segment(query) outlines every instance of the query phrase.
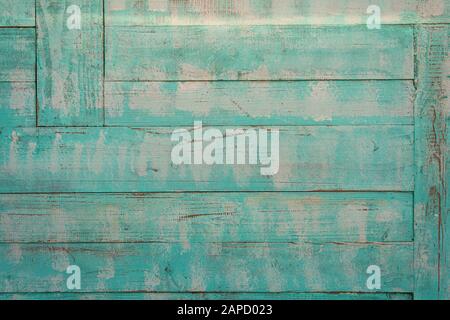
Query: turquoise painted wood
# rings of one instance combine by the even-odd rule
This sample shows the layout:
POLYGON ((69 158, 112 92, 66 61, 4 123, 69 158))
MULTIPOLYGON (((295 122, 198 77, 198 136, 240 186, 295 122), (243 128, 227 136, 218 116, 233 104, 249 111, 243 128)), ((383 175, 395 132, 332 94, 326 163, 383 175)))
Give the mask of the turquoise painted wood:
POLYGON ((170 242, 190 244, 194 243, 267 242, 353 242, 405 242, 413 240, 412 193, 382 193, 203 193, 175 194, 171 193, 151 194, 112 194, 0 195, 0 241, 17 243, 80 242, 170 242))
POLYGON ((49 128, 5 130, 0 135, 0 192, 129 192, 182 191, 310 191, 333 190, 412 191, 414 174, 413 143, 413 127, 405 126, 341 126, 283 127, 280 131, 279 172, 272 176, 261 176, 261 165, 173 165, 171 157, 172 149, 177 143, 170 140, 174 128, 142 128, 138 129, 120 128, 49 128))
POLYGON ((30 127, 35 126, 36 122, 35 84, 31 82, 0 82, 0 127, 30 127))
POLYGON ((173 126, 192 126, 194 121, 201 119, 205 125, 315 125, 319 124, 338 125, 413 124, 413 105, 415 90, 412 81, 310 81, 302 82, 286 81, 264 82, 230 81, 208 82, 115 82, 105 83, 105 102, 106 124, 112 126, 156 126, 160 125, 173 126))
MULTIPOLYGON (((0 299, 334 299, 450 299, 450 228, 449 159, 450 117, 449 0, 379 0, 382 26, 378 31, 366 28, 368 0, 151 0, 0 0, 0 299), (176 165, 171 162, 172 132, 182 126, 192 131, 195 120, 222 131, 231 128, 280 129, 279 172, 272 176, 261 176, 261 165, 176 165), (66 285, 68 265, 81 267, 81 290, 69 290, 66 285), (381 289, 367 288, 367 266, 381 266, 381 289), (69 5, 80 6, 81 30, 68 30, 69 5)), ((194 145, 199 140, 191 137, 186 145, 194 145)))
POLYGON ((38 122, 39 126, 95 126, 103 124, 103 37, 102 0, 36 0, 37 24, 37 45, 38 53, 37 57, 38 65, 37 92, 39 107, 38 122), (73 5, 79 6, 81 21, 80 29, 68 29, 68 20, 75 11, 66 11, 73 5))
POLYGON ((155 242, 151 243, 71 244, 0 244, 0 286, 5 293, 35 292, 68 292, 66 285, 66 269, 68 265, 77 264, 83 271, 83 283, 79 292, 146 291, 153 292, 249 292, 320 291, 324 288, 333 292, 370 292, 366 285, 367 277, 366 270, 369 265, 377 263, 383 271, 384 283, 383 292, 411 292, 413 288, 413 247, 411 243, 383 244, 328 243, 324 244, 256 243, 208 243, 196 244, 155 242))
POLYGON ((0 28, 0 81, 35 81, 35 30, 30 28, 19 29, 15 28, 0 28))
POLYGON ((419 62, 418 66, 419 78, 418 93, 416 103, 416 153, 417 165, 415 199, 415 240, 416 264, 415 269, 422 271, 416 273, 416 298, 427 299, 448 298, 448 266, 446 261, 449 251, 446 238, 449 209, 447 200, 448 186, 448 174, 446 167, 449 152, 447 136, 448 133, 446 123, 448 119, 448 95, 449 91, 448 78, 450 74, 448 69, 449 57, 449 40, 450 30, 448 26, 433 25, 435 26, 418 27, 418 52, 419 62))
POLYGON ((412 300, 411 294, 399 293, 305 293, 23 293, 17 294, 0 294, 0 300, 219 300, 312 300, 412 300))
POLYGON ((249 24, 253 25, 258 24, 264 25, 277 24, 298 24, 319 25, 328 24, 332 25, 365 24, 368 16, 367 9, 370 5, 376 4, 380 7, 382 14, 382 23, 388 24, 443 23, 448 23, 450 19, 450 7, 447 0, 378 0, 374 2, 370 0, 274 0, 190 0, 186 1, 164 0, 141 1, 137 0, 106 0, 107 17, 106 21, 107 25, 126 25, 130 26, 143 25, 180 25, 249 24))
POLYGON ((0 27, 35 27, 35 0, 0 0, 0 27))
POLYGON ((385 26, 379 30, 368 32, 367 26, 314 27, 306 26, 158 26, 154 27, 106 27, 106 46, 105 51, 106 79, 118 81, 155 80, 266 80, 376 79, 414 79, 413 29, 408 26, 385 26))

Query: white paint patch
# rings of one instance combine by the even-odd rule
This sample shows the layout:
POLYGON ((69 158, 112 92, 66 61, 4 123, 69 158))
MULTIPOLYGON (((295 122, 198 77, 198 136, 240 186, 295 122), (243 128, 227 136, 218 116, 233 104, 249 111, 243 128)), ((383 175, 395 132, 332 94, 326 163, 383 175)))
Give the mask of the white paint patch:
POLYGON ((62 135, 59 133, 55 133, 55 138, 52 145, 51 154, 50 165, 49 169, 51 173, 55 174, 59 169, 59 148, 61 144, 62 140, 62 135))
POLYGON ((144 283, 146 290, 153 291, 157 290, 159 285, 161 284, 161 280, 159 276, 161 272, 159 265, 155 264, 154 264, 152 268, 148 271, 144 271, 144 283))
POLYGON ((106 147, 105 142, 106 138, 103 130, 99 132, 99 137, 96 143, 94 156, 92 160, 91 158, 90 165, 90 170, 97 174, 100 174, 102 170, 105 157, 106 147))
POLYGON ((211 78, 211 76, 207 69, 205 70, 189 64, 183 63, 185 64, 181 64, 180 68, 180 72, 179 78, 185 80, 190 80, 188 79, 195 80, 207 80, 211 78))
POLYGON ((22 259, 23 258, 21 245, 19 244, 11 244, 9 248, 9 252, 8 255, 13 263, 18 264, 22 259))
POLYGON ((19 137, 16 131, 12 131, 9 152, 9 163, 8 168, 11 174, 12 173, 16 173, 18 168, 17 150, 18 146, 19 137))

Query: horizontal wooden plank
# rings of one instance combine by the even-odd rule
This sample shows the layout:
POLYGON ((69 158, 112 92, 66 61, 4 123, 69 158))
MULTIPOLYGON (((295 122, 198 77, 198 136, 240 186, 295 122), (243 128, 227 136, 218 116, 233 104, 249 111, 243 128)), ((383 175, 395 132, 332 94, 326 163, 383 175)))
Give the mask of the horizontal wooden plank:
POLYGON ((412 295, 407 293, 122 293, 31 293, 9 294, 0 294, 0 300, 412 300, 412 295))
POLYGON ((368 265, 378 265, 382 271, 381 292, 411 292, 413 285, 413 247, 411 243, 399 244, 307 244, 300 245, 290 244, 259 244, 245 243, 223 244, 200 244, 146 243, 139 244, 119 243, 117 244, 75 244, 71 245, 27 244, 0 245, 0 292, 8 293, 33 292, 67 292, 66 281, 66 270, 69 265, 78 265, 81 271, 81 291, 88 292, 142 291, 171 292, 280 292, 285 291, 318 292, 370 292, 366 285, 368 265))
POLYGON ((21 29, 17 28, 0 28, 0 81, 35 81, 35 30, 30 28, 21 29))
POLYGON ((221 242, 291 242, 314 241, 371 242, 396 241, 413 241, 412 193, 209 193, 177 194, 163 193, 159 194, 40 194, 0 195, 0 242, 122 242, 157 241, 190 243, 221 242))
POLYGON ((379 30, 368 30, 366 26, 337 27, 284 26, 161 26, 157 27, 106 27, 106 79, 131 81, 136 80, 295 80, 304 79, 311 80, 334 79, 414 79, 413 56, 413 29, 409 26, 385 26, 379 30))
POLYGON ((239 81, 197 82, 112 82, 106 84, 105 91, 106 124, 114 126, 151 126, 190 125, 199 118, 207 125, 298 125, 330 124, 336 125, 387 124, 413 124, 413 115, 414 87, 412 81, 329 81, 297 82, 287 81, 265 82, 258 81, 254 82, 239 81))
POLYGON ((69 1, 51 0, 38 0, 36 10, 37 14, 38 38, 37 36, 38 66, 37 90, 39 103, 39 126, 99 126, 103 124, 103 0, 73 0, 69 1), (79 6, 81 13, 81 24, 80 29, 68 29, 67 24, 70 16, 66 10, 73 5, 79 6))
POLYGON ((35 84, 31 82, 0 82, 0 127, 31 127, 36 125, 36 114, 35 91, 35 84))
POLYGON ((379 0, 375 2, 368 0, 260 0, 188 0, 184 1, 170 0, 154 0, 150 1, 130 0, 106 0, 106 24, 111 25, 194 25, 203 24, 207 25, 222 24, 311 24, 315 25, 322 24, 366 24, 368 16, 367 10, 369 6, 375 4, 380 7, 382 24, 446 23, 450 21, 450 7, 445 0, 379 0))
MULTIPOLYGON (((411 191, 413 187, 413 126, 400 126, 358 126, 354 127, 340 126, 280 127, 279 132, 279 153, 275 148, 268 165, 253 164, 244 165, 220 164, 176 165, 172 162, 171 154, 174 147, 181 144, 186 147, 196 144, 194 149, 211 144, 188 139, 183 142, 172 142, 171 138, 174 128, 131 129, 127 128, 56 128, 4 129, 0 135, 0 193, 27 192, 139 192, 162 191, 310 191, 335 190, 411 191), (270 167, 275 175, 264 175, 263 170, 270 167)), ((246 132, 228 132, 228 137, 216 140, 224 146, 223 155, 227 149, 235 154, 234 163, 236 163, 236 146, 237 137, 245 138, 246 132)), ((266 137, 271 141, 276 136, 273 127, 266 137)), ((249 147, 238 154, 245 155, 248 163, 249 147)), ((219 131, 226 135, 228 127, 219 131)), ((254 126, 253 130, 263 130, 254 126)))
POLYGON ((35 26, 35 0, 0 0, 0 27, 35 26))

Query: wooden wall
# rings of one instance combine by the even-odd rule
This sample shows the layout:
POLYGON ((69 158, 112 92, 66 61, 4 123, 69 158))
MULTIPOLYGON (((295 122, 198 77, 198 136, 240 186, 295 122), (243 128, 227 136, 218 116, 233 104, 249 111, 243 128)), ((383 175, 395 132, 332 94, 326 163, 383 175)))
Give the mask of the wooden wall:
POLYGON ((17 0, 0 0, 0 299, 438 299, 450 299, 449 130, 449 68, 450 2, 446 0, 380 0, 382 28, 371 30, 366 27, 368 0, 17 0), (192 128, 195 120, 207 127, 280 128, 280 170, 275 176, 262 176, 257 165, 173 165, 171 161, 172 131, 180 127, 192 128), (81 290, 68 290, 66 267, 77 264, 81 270, 81 290), (367 288, 367 266, 380 265, 382 276, 381 290, 367 288), (74 4, 81 8, 81 30, 67 29, 67 8, 74 4))

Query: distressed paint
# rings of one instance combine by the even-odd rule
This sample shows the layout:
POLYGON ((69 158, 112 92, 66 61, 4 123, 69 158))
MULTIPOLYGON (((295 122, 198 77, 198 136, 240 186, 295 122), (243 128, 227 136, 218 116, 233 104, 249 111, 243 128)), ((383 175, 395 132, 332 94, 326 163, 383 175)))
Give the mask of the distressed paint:
POLYGON ((449 247, 445 245, 447 229, 445 229, 448 204, 446 204, 448 188, 446 170, 446 163, 448 156, 447 128, 446 123, 449 105, 448 100, 449 87, 447 78, 450 74, 448 69, 449 61, 449 26, 426 26, 418 28, 418 88, 416 104, 416 157, 417 165, 415 199, 415 269, 421 272, 416 272, 415 289, 415 297, 419 299, 430 299, 445 298, 449 285, 447 275, 445 258, 448 254, 449 247))
POLYGON ((352 242, 404 242, 413 240, 412 193, 378 193, 201 193, 175 194, 171 193, 151 194, 58 194, 0 195, 0 242, 155 242, 159 241, 184 243, 189 247, 192 243, 225 242, 325 242, 329 241, 352 242))
POLYGON ((31 127, 36 124, 35 89, 35 83, 29 82, 0 82, 0 127, 31 127))
POLYGON ((412 300, 411 294, 403 293, 335 293, 240 293, 136 293, 116 292, 114 293, 38 293, 0 294, 0 300, 219 300, 312 300, 404 300, 412 300))
POLYGON ((314 27, 308 26, 159 26, 155 27, 106 27, 106 79, 131 81, 140 80, 282 80, 361 79, 414 79, 413 29, 408 26, 384 26, 379 30, 368 32, 367 26, 314 27))
POLYGON ((399 126, 343 126, 281 127, 280 132, 280 170, 275 176, 261 176, 259 165, 241 165, 237 166, 223 165, 185 165, 177 166, 172 164, 171 153, 174 143, 169 139, 174 128, 142 128, 138 129, 120 128, 49 128, 5 130, 0 135, 0 192, 125 192, 174 191, 294 191, 339 190, 412 191, 414 167, 413 150, 413 126, 399 126), (31 154, 29 148, 30 144, 36 146, 31 154))
POLYGON ((448 0, 377 0, 374 4, 372 0, 230 0, 152 0, 148 1, 134 0, 105 0, 107 25, 137 26, 148 25, 221 25, 225 24, 240 25, 253 25, 290 24, 321 25, 325 24, 334 25, 365 24, 368 16, 366 12, 368 7, 373 4, 380 6, 382 14, 382 23, 388 24, 443 23, 448 23, 450 19, 450 8, 448 0))
POLYGON ((151 0, 63 0, 29 0, 0 0, 0 258, 0 299, 426 299, 450 299, 450 212, 448 140, 450 136, 448 32, 449 0, 380 0, 383 28, 369 31, 365 27, 370 0, 151 0), (261 177, 258 166, 173 166, 170 161, 170 133, 178 126, 192 127, 194 119, 215 126, 281 126, 281 171, 275 177, 261 177), (82 267, 83 292, 67 292, 65 267, 74 262, 82 267), (382 267, 382 290, 369 293, 365 285, 367 265, 378 264, 382 267), (79 4, 82 11, 82 32, 65 28, 68 4, 79 4), (101 128, 104 124, 121 128, 101 128), (36 124, 55 128, 36 128, 36 124))
POLYGON ((18 29, 20 28, 0 28, 0 81, 35 81, 35 30, 30 28, 18 29))
POLYGON ((161 243, 73 244, 0 244, 0 256, 4 257, 0 262, 0 291, 6 293, 35 292, 67 292, 65 267, 69 264, 76 264, 84 271, 81 292, 152 291, 161 292, 249 292, 320 291, 326 287, 328 291, 369 292, 366 286, 366 267, 375 263, 383 269, 383 292, 408 293, 413 289, 413 247, 411 243, 384 244, 366 244, 336 243, 320 244, 232 243, 192 244, 188 249, 183 244, 161 243))
POLYGON ((415 89, 412 81, 307 81, 303 82, 287 81, 266 82, 228 81, 208 82, 114 82, 105 84, 105 102, 106 124, 110 126, 127 126, 190 125, 199 118, 207 125, 305 125, 327 124, 332 125, 397 124, 413 124, 413 105, 415 89))
POLYGON ((38 109, 38 125, 43 126, 88 126, 103 125, 103 20, 102 12, 103 8, 101 0, 37 0, 37 45, 38 77, 37 81, 38 109), (68 30, 67 25, 67 20, 71 14, 65 12, 70 5, 78 5, 81 10, 81 30, 68 30))
POLYGON ((0 0, 0 27, 30 27, 35 26, 35 0, 0 0))

